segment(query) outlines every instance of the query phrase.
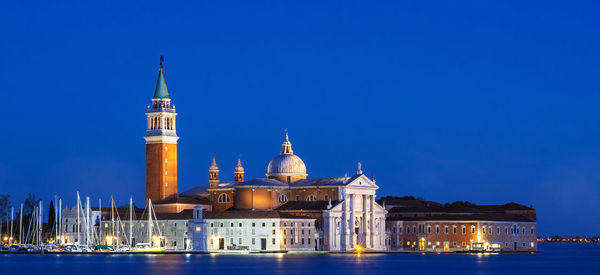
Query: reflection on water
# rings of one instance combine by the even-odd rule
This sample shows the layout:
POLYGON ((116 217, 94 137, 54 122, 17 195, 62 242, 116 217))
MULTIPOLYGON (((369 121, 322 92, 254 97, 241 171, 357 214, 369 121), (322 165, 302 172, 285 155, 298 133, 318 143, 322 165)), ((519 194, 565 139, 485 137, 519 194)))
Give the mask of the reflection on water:
POLYGON ((88 275, 112 273, 117 274, 218 274, 245 273, 274 274, 338 273, 356 274, 369 273, 373 274, 388 273, 419 273, 423 272, 445 274, 474 273, 490 273, 503 274, 508 271, 515 272, 538 273, 561 272, 565 273, 582 272, 595 272, 600 270, 600 244, 553 244, 545 243, 539 245, 540 253, 534 254, 363 254, 295 254, 287 253, 236 255, 209 254, 145 255, 0 255, 0 266, 1 274, 68 274, 88 275))

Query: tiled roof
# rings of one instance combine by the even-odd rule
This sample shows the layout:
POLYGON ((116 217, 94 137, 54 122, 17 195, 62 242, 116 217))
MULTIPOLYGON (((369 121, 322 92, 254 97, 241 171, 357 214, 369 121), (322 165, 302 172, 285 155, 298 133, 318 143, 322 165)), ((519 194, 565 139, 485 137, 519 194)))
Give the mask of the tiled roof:
POLYGON ((349 178, 347 177, 336 177, 334 178, 316 178, 304 179, 291 184, 292 187, 297 186, 325 186, 330 185, 334 186, 343 185, 347 183, 349 178))
POLYGON ((264 178, 258 178, 254 179, 250 179, 252 180, 242 182, 237 184, 236 186, 262 186, 281 187, 285 187, 289 186, 288 184, 281 182, 277 180, 264 178))
POLYGON ((398 198, 382 198, 378 200, 377 199, 377 203, 381 205, 385 204, 387 206, 410 207, 427 206, 442 206, 442 204, 432 201, 418 200, 414 200, 398 198))
POLYGON ((154 205, 167 204, 179 203, 184 204, 209 204, 211 203, 209 198, 203 197, 198 198, 190 197, 180 197, 174 198, 168 198, 153 204, 156 204, 154 205))
MULTIPOLYGON (((276 210, 298 210, 313 211, 326 210, 328 209, 329 201, 290 201, 276 208, 276 210)), ((337 201, 332 201, 330 205, 334 206, 339 202, 337 201)))
POLYGON ((507 210, 533 210, 533 209, 522 205, 510 202, 504 205, 481 205, 461 207, 451 206, 447 205, 433 206, 425 206, 403 207, 394 207, 389 210, 389 213, 414 213, 418 212, 441 213, 487 213, 504 212, 507 210))
POLYGON ((392 221, 497 221, 520 222, 534 222, 530 219, 521 215, 516 215, 500 213, 478 213, 476 214, 445 214, 433 215, 425 217, 389 217, 385 220, 392 221))
POLYGON ((220 212, 212 211, 208 211, 204 212, 203 217, 205 219, 263 219, 267 219, 286 218, 307 219, 311 219, 304 217, 300 216, 296 216, 292 214, 284 213, 276 211, 262 211, 240 210, 233 210, 231 211, 224 211, 220 212))
POLYGON ((209 186, 197 186, 180 193, 180 196, 197 196, 208 195, 208 192, 209 186))

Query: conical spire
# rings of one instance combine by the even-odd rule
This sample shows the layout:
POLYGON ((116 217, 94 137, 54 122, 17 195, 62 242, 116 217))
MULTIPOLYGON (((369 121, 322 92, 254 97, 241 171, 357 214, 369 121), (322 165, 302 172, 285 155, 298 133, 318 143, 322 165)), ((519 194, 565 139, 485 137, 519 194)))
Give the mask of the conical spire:
POLYGON ((284 142, 283 141, 282 147, 281 154, 287 154, 292 155, 293 153, 292 146, 288 136, 287 129, 286 130, 285 136, 286 138, 284 142))
POLYGON ((155 89, 153 98, 156 99, 170 99, 164 75, 163 68, 164 56, 161 56, 160 61, 160 65, 158 77, 155 89))
POLYGON ((238 157, 238 161, 236 166, 234 170, 236 171, 234 172, 244 172, 244 169, 241 163, 241 159, 242 158, 238 157))
POLYGON ((209 168, 209 171, 219 171, 219 168, 216 162, 216 158, 214 154, 213 156, 213 159, 211 164, 209 168))

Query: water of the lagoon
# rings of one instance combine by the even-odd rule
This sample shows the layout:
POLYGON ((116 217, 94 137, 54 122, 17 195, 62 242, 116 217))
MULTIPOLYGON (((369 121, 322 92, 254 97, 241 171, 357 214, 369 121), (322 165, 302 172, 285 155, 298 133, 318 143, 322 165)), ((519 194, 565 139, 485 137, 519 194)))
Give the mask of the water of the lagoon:
POLYGON ((469 273, 495 274, 518 273, 591 273, 600 274, 600 244, 578 244, 540 243, 538 254, 506 254, 488 255, 466 254, 364 254, 359 256, 350 254, 307 255, 289 254, 227 255, 204 255, 188 254, 164 255, 0 255, 0 274, 59 274, 63 275, 126 274, 243 274, 248 273, 271 274, 391 274, 410 273, 462 274, 469 273))

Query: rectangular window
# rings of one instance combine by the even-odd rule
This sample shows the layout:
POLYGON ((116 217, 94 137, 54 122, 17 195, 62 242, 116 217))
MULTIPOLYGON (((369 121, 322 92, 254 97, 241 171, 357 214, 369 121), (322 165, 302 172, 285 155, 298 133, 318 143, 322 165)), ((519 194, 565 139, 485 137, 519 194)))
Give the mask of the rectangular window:
POLYGON ((531 227, 531 232, 532 236, 534 233, 534 229, 535 228, 531 227))
POLYGON ((255 227, 255 223, 253 221, 252 226, 253 227, 255 227))
POLYGON ((446 234, 450 233, 449 232, 449 230, 448 226, 446 226, 444 227, 445 233, 446 234))
POLYGON ((238 240, 238 244, 241 245, 242 245, 242 238, 239 238, 238 240))
POLYGON ((466 234, 466 228, 464 225, 462 228, 462 234, 466 234))
POLYGON ((285 246, 287 243, 287 239, 284 238, 283 241, 285 246))
POLYGON ((402 233, 402 227, 398 227, 399 233, 402 233))
POLYGON ((272 240, 272 244, 275 245, 276 244, 276 240, 274 237, 272 240))
POLYGON ((436 233, 440 233, 440 229, 439 226, 436 226, 436 233))
POLYGON ((272 231, 273 236, 274 235, 276 234, 276 230, 274 228, 272 231))
POLYGON ((302 238, 302 244, 304 244, 304 238, 302 238))
POLYGON ((262 227, 265 227, 266 225, 267 224, 263 222, 262 225, 262 227))
POLYGON ((255 229, 252 229, 252 235, 255 235, 255 229))
POLYGON ((453 234, 457 234, 457 227, 455 226, 453 226, 453 234))
POLYGON ((234 243, 233 238, 230 238, 230 244, 233 245, 234 243))
POLYGON ((255 238, 252 238, 252 245, 255 245, 255 238))
POLYGON ((275 223, 272 223, 272 227, 275 227, 275 223))
POLYGON ((310 246, 311 242, 311 238, 308 238, 308 243, 310 246))
POLYGON ((485 234, 486 232, 485 227, 482 227, 482 234, 485 234))
POLYGON ((411 227, 407 226, 406 231, 406 233, 410 233, 410 228, 411 227))
POLYGON ((242 223, 239 223, 238 226, 241 227, 242 227, 242 223))
POLYGON ((429 226, 427 226, 427 233, 430 234, 431 232, 431 227, 429 226))

